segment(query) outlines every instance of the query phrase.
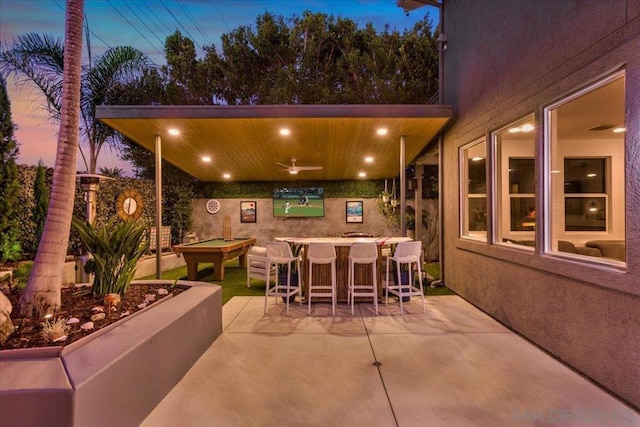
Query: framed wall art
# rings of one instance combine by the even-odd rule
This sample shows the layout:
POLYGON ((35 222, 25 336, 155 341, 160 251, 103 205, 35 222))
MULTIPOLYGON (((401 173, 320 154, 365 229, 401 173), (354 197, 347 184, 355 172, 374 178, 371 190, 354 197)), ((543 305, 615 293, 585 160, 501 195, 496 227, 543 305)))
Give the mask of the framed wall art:
POLYGON ((257 215, 257 203, 254 201, 240 201, 240 215, 241 223, 255 223, 257 215))
POLYGON ((346 201, 346 223, 363 223, 363 201, 346 201))

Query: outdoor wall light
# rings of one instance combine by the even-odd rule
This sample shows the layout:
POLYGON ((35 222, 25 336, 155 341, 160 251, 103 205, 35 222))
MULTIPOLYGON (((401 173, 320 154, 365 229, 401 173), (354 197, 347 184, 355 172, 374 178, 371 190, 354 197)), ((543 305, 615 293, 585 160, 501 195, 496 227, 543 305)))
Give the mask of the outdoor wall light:
POLYGON ((436 40, 436 43, 439 49, 439 50, 444 51, 447 49, 447 35, 443 33, 441 33, 436 40))

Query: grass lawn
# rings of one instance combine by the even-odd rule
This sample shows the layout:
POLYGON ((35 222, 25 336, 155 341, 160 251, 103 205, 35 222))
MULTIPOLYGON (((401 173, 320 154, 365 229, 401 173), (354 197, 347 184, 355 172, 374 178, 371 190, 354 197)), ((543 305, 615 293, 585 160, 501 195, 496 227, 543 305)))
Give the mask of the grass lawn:
MULTIPOLYGON (((221 282, 214 282, 213 277, 213 265, 200 262, 199 266, 198 279, 200 281, 221 284, 222 288, 222 303, 223 305, 235 296, 264 296, 265 292, 265 282, 260 280, 252 279, 251 288, 247 288, 246 279, 246 269, 238 267, 238 259, 226 262, 225 267, 224 280, 221 282)), ((184 266, 162 273, 162 279, 173 280, 178 279, 187 280, 187 268, 184 266)), ((155 275, 142 278, 145 279, 154 279, 155 275)))
MULTIPOLYGON (((223 305, 235 296, 264 296, 265 292, 265 282, 260 280, 252 279, 251 283, 251 288, 247 288, 246 281, 246 269, 239 267, 237 259, 225 263, 225 275, 224 280, 220 283, 222 287, 222 303, 223 305)), ((202 262, 199 266, 198 280, 205 282, 216 283, 213 279, 213 266, 202 262)), ((173 280, 179 279, 186 280, 187 276, 187 268, 186 266, 167 271, 162 274, 162 279, 173 280)), ((455 295, 447 287, 439 287, 433 288, 425 286, 425 296, 446 295, 455 295)), ((425 267, 429 275, 437 279, 440 278, 439 263, 428 263, 425 267)), ((155 274, 141 278, 144 279, 155 279, 155 274)))

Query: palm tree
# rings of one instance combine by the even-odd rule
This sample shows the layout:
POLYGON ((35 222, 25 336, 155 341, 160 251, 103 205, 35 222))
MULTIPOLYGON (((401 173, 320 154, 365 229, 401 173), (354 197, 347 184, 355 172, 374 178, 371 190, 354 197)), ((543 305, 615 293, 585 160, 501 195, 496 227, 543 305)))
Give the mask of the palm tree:
MULTIPOLYGON (((121 141, 121 135, 107 126, 95 120, 96 105, 107 104, 121 96, 121 88, 139 79, 151 65, 149 58, 138 50, 128 46, 111 48, 94 61, 89 61, 94 65, 82 67, 81 82, 81 138, 88 152, 79 147, 88 173, 96 173, 98 156, 104 145, 117 146, 121 141)), ((20 84, 34 83, 44 95, 46 100, 45 107, 53 120, 59 120, 61 115, 62 84, 65 49, 60 40, 48 35, 30 33, 17 37, 11 47, 0 52, 0 71, 6 75, 15 74, 20 84)))
POLYGON ((43 233, 28 282, 19 304, 19 310, 22 315, 40 316, 45 313, 57 311, 61 304, 61 295, 60 288, 63 266, 68 244, 75 193, 76 163, 79 140, 78 130, 80 119, 82 60, 83 0, 67 0, 66 13, 64 69, 62 84, 60 88, 60 124, 50 203, 43 233))

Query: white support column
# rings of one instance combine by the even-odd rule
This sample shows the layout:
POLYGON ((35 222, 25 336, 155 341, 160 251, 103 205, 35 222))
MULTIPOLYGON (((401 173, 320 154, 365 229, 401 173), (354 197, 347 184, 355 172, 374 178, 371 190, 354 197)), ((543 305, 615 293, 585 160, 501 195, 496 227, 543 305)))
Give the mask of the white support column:
POLYGON ((160 280, 162 270, 161 266, 162 250, 162 171, 161 162, 162 158, 161 153, 161 139, 160 135, 156 135, 155 138, 155 171, 156 193, 156 270, 156 278, 160 280))
POLYGON ((405 166, 406 158, 405 148, 406 144, 406 136, 402 135, 400 139, 400 214, 401 236, 406 236, 407 232, 406 225, 406 220, 405 216, 406 210, 406 164, 405 166))
POLYGON ((423 185, 424 165, 418 164, 416 167, 415 172, 416 184, 414 200, 415 212, 415 240, 420 241, 422 240, 423 229, 422 225, 423 219, 423 202, 422 197, 423 189, 423 185))

